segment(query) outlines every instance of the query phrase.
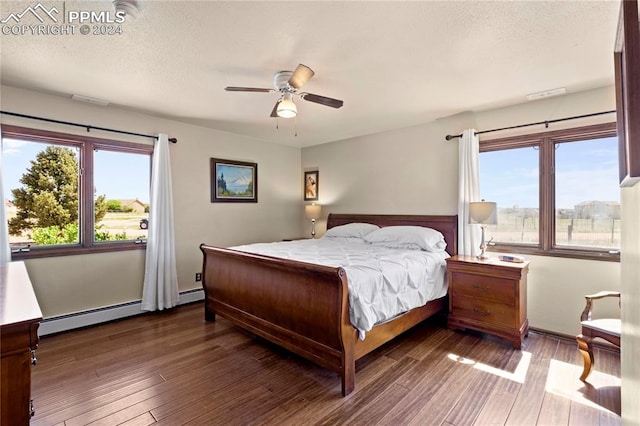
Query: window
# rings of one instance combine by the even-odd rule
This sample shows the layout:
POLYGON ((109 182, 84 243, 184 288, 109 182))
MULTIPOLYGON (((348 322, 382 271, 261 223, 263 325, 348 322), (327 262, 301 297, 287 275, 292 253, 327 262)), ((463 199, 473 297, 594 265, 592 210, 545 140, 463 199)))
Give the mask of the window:
POLYGON ((620 194, 618 182, 618 144, 615 124, 598 125, 480 142, 480 193, 485 200, 498 202, 498 224, 487 227, 488 236, 492 237, 498 251, 618 261, 620 242, 620 194))
POLYGON ((131 143, 71 135, 4 125, 2 131, 4 201, 9 224, 9 238, 13 258, 18 259, 143 248, 147 236, 152 145, 131 143))

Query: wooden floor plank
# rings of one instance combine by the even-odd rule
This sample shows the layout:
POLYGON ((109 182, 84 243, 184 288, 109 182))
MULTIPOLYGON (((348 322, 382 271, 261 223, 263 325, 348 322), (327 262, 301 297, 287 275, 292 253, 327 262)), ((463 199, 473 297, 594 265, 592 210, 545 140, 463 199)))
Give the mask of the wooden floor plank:
MULTIPOLYGON (((524 375, 528 369, 531 353, 525 350, 512 352, 505 366, 497 371, 494 371, 496 378, 483 405, 473 423, 478 426, 483 425, 501 425, 505 424, 510 412, 524 381, 524 375)), ((530 348, 532 345, 532 340, 538 340, 539 336, 530 334, 527 344, 530 348)))
MULTIPOLYGON (((568 425, 571 403, 571 398, 570 394, 562 394, 560 389, 568 389, 568 383, 576 383, 575 370, 564 368, 556 364, 554 364, 549 367, 550 372, 547 378, 547 382, 540 411, 538 418, 538 424, 543 425, 568 425)), ((576 344, 572 343, 559 341, 557 350, 551 362, 557 361, 566 364, 576 360, 575 356, 577 355, 576 344)))
POLYGON ((118 426, 148 426, 154 424, 156 421, 154 417, 148 412, 147 412, 140 415, 125 422, 119 423, 118 426))
POLYGON ((600 411, 600 425, 605 426, 612 426, 620 424, 621 403, 620 372, 620 354, 609 350, 599 349, 596 354, 598 357, 598 368, 604 375, 603 379, 598 392, 598 397, 597 404, 606 409, 600 411))
MULTIPOLYGON (((77 426, 94 423, 108 426, 128 420, 165 403, 173 401, 175 394, 188 394, 203 381, 209 381, 208 377, 217 378, 215 374, 221 365, 215 362, 210 366, 199 370, 198 375, 192 374, 185 374, 170 381, 164 381, 130 395, 126 398, 118 399, 85 412, 80 415, 66 420, 66 426, 77 426)), ((241 365, 231 365, 227 363, 223 368, 233 371, 239 376, 247 370, 246 364, 241 365)), ((258 371, 257 366, 253 371, 258 371)))
POLYGON ((451 361, 458 364, 446 379, 442 386, 433 396, 418 412, 411 422, 411 424, 421 425, 426 424, 439 424, 446 422, 458 425, 465 424, 472 424, 488 396, 486 389, 494 385, 495 376, 488 372, 475 367, 486 366, 494 366, 491 368, 499 368, 504 365, 514 351, 508 344, 487 339, 483 339, 474 346, 473 350, 463 357, 452 357, 451 361), (450 389, 456 389, 455 393, 450 389))
POLYGON ((318 423, 324 425, 339 424, 344 422, 348 422, 358 416, 359 413, 369 405, 371 400, 376 398, 396 381, 397 377, 404 375, 412 369, 418 361, 408 357, 404 357, 378 377, 370 384, 364 386, 362 390, 355 395, 351 402, 340 407, 334 410, 328 415, 320 419, 318 423))
POLYGON ((529 425, 536 424, 544 396, 547 374, 552 357, 555 353, 558 345, 558 340, 542 336, 544 337, 531 342, 531 346, 527 346, 527 349, 535 350, 536 356, 532 358, 525 379, 526 386, 523 386, 515 400, 506 423, 506 425, 529 425))
POLYGON ((211 324, 204 321, 202 304, 182 305, 166 313, 150 314, 42 338, 38 355, 39 363, 33 369, 32 396, 37 411, 31 425, 200 425, 235 424, 258 425, 359 425, 438 424, 450 426, 476 425, 595 424, 616 426, 620 424, 620 406, 619 353, 597 349, 595 367, 588 386, 576 379, 583 363, 573 342, 531 332, 520 352, 499 339, 473 332, 464 333, 447 330, 440 321, 427 321, 361 359, 356 363, 356 390, 343 399, 339 375, 237 328, 221 317, 211 324))
POLYGON ((308 374, 313 376, 314 385, 306 388, 296 395, 255 420, 257 424, 312 424, 320 421, 330 413, 356 403, 359 394, 371 388, 375 388, 378 378, 390 369, 396 368, 397 361, 383 355, 384 347, 381 352, 376 351, 366 357, 365 362, 357 364, 357 376, 356 387, 358 391, 352 393, 344 398, 340 397, 340 382, 335 380, 338 376, 334 373, 322 374, 322 370, 303 360, 303 364, 310 367, 308 374), (306 406, 305 410, 300 410, 293 412, 291 406, 302 406, 306 406), (288 417, 284 417, 284 413, 289 413, 288 417))
POLYGON ((468 375, 469 384, 466 390, 460 397, 457 404, 453 407, 444 422, 456 425, 472 425, 489 398, 500 377, 496 373, 502 371, 506 367, 513 356, 521 351, 510 348, 508 342, 485 340, 478 345, 484 347, 484 351, 474 351, 468 359, 474 363, 470 365, 472 374, 468 375))
MULTIPOLYGON (((595 362, 590 375, 585 383, 576 380, 577 393, 571 404, 570 419, 569 425, 585 424, 616 425, 620 425, 620 369, 619 353, 595 348, 594 353, 595 362)), ((582 357, 580 357, 580 363, 573 376, 577 377, 582 371, 582 357)))
POLYGON ((45 426, 63 421, 67 422, 70 419, 81 415, 87 412, 101 407, 115 401, 120 401, 155 384, 160 383, 165 381, 159 376, 154 377, 136 382, 123 388, 114 390, 105 394, 99 395, 74 403, 73 396, 69 396, 65 394, 64 387, 60 391, 61 395, 66 395, 62 398, 65 402, 65 407, 61 406, 59 410, 51 411, 42 416, 37 414, 31 423, 34 426, 45 426))
POLYGON ((446 328, 446 321, 438 318, 430 318, 421 324, 406 332, 402 339, 397 339, 387 344, 386 356, 398 360, 406 357, 410 357, 418 360, 422 360, 430 354, 435 346, 442 340, 451 335, 446 328), (435 345, 421 345, 420 343, 428 338, 435 345))
POLYGON ((432 355, 418 364, 418 375, 412 372, 404 375, 397 381, 398 384, 412 390, 407 396, 403 399, 381 419, 382 424, 407 424, 417 416, 425 405, 431 401, 433 397, 443 386, 447 378, 451 377, 458 369, 457 363, 451 360, 450 355, 466 357, 481 339, 475 336, 467 334, 452 333, 454 344, 445 345, 448 340, 444 341, 432 355))
POLYGON ((60 411, 64 408, 75 406, 91 400, 97 397, 149 380, 153 383, 161 383, 164 379, 156 373, 150 373, 145 371, 141 371, 134 375, 105 379, 95 376, 89 379, 85 379, 82 375, 80 380, 70 380, 59 382, 64 384, 64 397, 61 396, 60 388, 57 393, 52 390, 42 394, 38 394, 38 407, 36 419, 50 413, 54 413, 60 411))

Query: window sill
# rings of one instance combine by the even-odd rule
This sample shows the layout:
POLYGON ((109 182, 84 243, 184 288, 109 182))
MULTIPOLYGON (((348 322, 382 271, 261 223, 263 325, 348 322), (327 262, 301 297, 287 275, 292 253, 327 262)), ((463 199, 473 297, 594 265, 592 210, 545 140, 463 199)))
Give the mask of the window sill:
POLYGON ((613 262, 620 262, 620 252, 612 253, 608 251, 599 251, 575 248, 556 248, 545 250, 538 247, 517 245, 497 244, 489 247, 487 251, 505 253, 527 254, 531 255, 579 259, 586 260, 604 261, 613 262))
POLYGON ((83 247, 75 245, 52 247, 33 247, 28 251, 11 252, 12 260, 25 260, 39 258, 67 256, 100 253, 135 250, 141 250, 146 248, 146 243, 136 243, 132 241, 115 243, 99 243, 91 247, 83 247))

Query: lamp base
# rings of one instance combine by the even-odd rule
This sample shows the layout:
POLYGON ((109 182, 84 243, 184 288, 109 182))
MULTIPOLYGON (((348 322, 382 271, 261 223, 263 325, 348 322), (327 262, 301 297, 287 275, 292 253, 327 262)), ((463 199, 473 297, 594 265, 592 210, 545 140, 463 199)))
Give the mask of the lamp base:
POLYGON ((486 260, 490 258, 485 252, 487 245, 485 241, 485 227, 481 225, 481 242, 480 247, 481 253, 475 257, 479 260, 486 260))

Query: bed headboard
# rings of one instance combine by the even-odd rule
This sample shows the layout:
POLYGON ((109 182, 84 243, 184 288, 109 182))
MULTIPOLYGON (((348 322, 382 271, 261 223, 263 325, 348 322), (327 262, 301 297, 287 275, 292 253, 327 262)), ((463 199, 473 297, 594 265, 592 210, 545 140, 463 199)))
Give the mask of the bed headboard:
POLYGON ((407 225, 428 227, 437 230, 443 234, 447 245, 446 251, 451 255, 457 254, 457 243, 458 239, 457 232, 457 215, 439 215, 435 216, 425 215, 386 215, 364 214, 336 214, 332 213, 328 215, 327 224, 327 229, 337 226, 355 222, 371 223, 382 227, 386 226, 407 225))

